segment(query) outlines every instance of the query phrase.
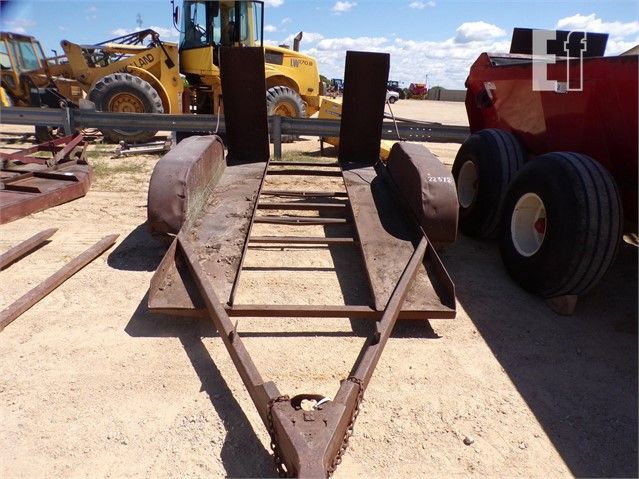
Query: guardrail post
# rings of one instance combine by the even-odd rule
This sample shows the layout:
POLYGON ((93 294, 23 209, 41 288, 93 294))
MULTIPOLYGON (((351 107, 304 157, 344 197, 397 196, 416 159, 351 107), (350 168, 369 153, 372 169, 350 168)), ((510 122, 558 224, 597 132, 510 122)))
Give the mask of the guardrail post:
POLYGON ((66 135, 70 135, 74 133, 75 129, 74 120, 74 113, 72 108, 68 107, 64 109, 63 116, 63 122, 62 126, 66 135))
POLYGON ((281 121, 282 117, 278 115, 274 115, 272 118, 272 137, 274 148, 274 156, 276 159, 280 159, 282 155, 282 134, 281 121))

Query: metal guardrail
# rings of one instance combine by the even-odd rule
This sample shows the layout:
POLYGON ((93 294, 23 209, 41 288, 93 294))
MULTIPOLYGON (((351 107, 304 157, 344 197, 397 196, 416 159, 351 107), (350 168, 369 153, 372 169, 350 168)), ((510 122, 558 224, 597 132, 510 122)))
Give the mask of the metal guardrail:
MULTIPOLYGON (((217 116, 208 114, 195 115, 185 114, 176 115, 144 113, 117 113, 80 109, 49 109, 18 107, 2 108, 0 115, 0 124, 9 124, 61 127, 68 132, 85 128, 107 128, 186 132, 212 132, 217 124, 217 116)), ((423 141, 445 143, 462 143, 470 133, 468 127, 433 123, 398 121, 396 125, 391 121, 383 121, 382 139, 397 140, 397 131, 401 138, 410 141, 423 141)), ((273 140, 276 157, 281 149, 281 135, 294 135, 328 137, 339 137, 340 120, 312 119, 299 119, 275 116, 269 118, 269 132, 273 140)), ((225 133, 224 120, 221 116, 217 133, 225 133)))

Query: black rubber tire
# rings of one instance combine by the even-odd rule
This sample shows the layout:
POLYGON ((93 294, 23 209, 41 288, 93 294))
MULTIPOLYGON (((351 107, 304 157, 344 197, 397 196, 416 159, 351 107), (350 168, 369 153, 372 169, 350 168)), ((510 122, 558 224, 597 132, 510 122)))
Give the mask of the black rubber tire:
POLYGON ((388 100, 389 103, 392 104, 393 104, 397 101, 395 97, 390 97, 388 100))
MULTIPOLYGON (((89 93, 88 99, 94 103, 97 111, 109 111, 109 103, 114 95, 125 92, 138 98, 143 104, 145 113, 164 113, 162 101, 156 90, 146 81, 136 76, 125 73, 115 73, 104 77, 97 82, 89 93)), ((151 140, 158 131, 118 129, 101 129, 104 139, 114 142, 124 141, 128 143, 142 143, 151 140)))
POLYGON ((459 223, 460 229, 465 235, 476 238, 497 238, 500 232, 503 202, 508 185, 519 169, 523 166, 525 159, 525 151, 513 134, 507 131, 496 129, 484 129, 470 136, 463 144, 457 154, 453 166, 452 171, 458 190, 458 199, 460 188, 458 182, 460 172, 465 163, 470 161, 474 164, 477 175, 477 190, 473 200, 464 207, 460 199, 459 223))
POLYGON ((516 176, 507 192, 504 211, 504 224, 508 225, 503 234, 501 244, 501 256, 507 271, 516 282, 526 290, 546 298, 568 295, 578 295, 586 292, 596 284, 611 266, 622 238, 623 214, 618 188, 610 173, 600 164, 588 156, 574 153, 547 153, 527 163, 516 176), (545 236, 538 250, 530 256, 521 255, 514 246, 510 223, 516 203, 525 193, 534 193, 543 201, 546 212, 545 236))
MULTIPOLYGON (((266 91, 267 115, 272 116, 278 107, 284 104, 294 112, 293 118, 307 118, 306 106, 300 95, 294 90, 288 87, 282 86, 276 86, 270 88, 266 91)), ((293 135, 282 135, 282 143, 290 143, 297 139, 297 136, 293 135)))
POLYGON ((64 129, 44 126, 35 126, 35 138, 38 143, 45 143, 49 141, 53 140, 59 137, 64 136, 64 129))

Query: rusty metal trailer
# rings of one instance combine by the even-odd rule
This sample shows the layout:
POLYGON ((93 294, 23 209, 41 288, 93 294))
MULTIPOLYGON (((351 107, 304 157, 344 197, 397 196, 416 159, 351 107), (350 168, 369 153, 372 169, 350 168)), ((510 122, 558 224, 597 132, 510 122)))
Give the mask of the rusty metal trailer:
POLYGON ((269 433, 277 470, 282 476, 315 477, 332 475, 347 448, 366 388, 397 320, 451 318, 455 316, 455 289, 435 249, 456 240, 458 202, 451 173, 423 146, 399 143, 393 149, 386 165, 378 161, 389 58, 386 54, 348 52, 338 163, 293 163, 269 160, 267 120, 263 97, 264 69, 261 49, 233 48, 221 50, 222 81, 225 98, 228 156, 224 158, 224 146, 217 136, 190 137, 184 140, 158 162, 150 181, 148 205, 149 225, 154 233, 172 241, 151 282, 148 299, 149 310, 161 313, 206 317, 214 323, 269 433), (244 345, 234 317, 254 317, 365 318, 375 323, 355 363, 332 400, 317 394, 283 395, 272 381, 264 380, 244 345), (327 245, 331 248, 358 248, 365 265, 371 296, 366 303, 329 305, 279 304, 240 304, 236 295, 247 251, 253 244, 302 245, 327 245), (267 177, 285 174, 343 178, 344 190, 297 191, 265 188, 267 177), (352 225, 352 234, 316 236, 258 236, 252 232, 256 223, 284 225, 323 225, 327 231, 336 225, 352 225), (294 214, 298 211, 317 211, 319 216, 294 214), (286 214, 267 214, 275 210, 286 214))

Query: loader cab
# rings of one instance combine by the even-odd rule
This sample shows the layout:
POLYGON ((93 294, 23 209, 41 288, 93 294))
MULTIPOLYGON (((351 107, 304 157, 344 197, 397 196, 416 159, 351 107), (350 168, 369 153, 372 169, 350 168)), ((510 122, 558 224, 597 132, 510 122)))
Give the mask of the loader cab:
POLYGON ((183 2, 180 44, 180 51, 203 48, 214 48, 218 46, 262 46, 263 40, 263 1, 215 1, 187 0, 183 2))
POLYGON ((12 98, 27 101, 28 97, 28 87, 21 80, 20 76, 22 73, 40 69, 47 66, 42 48, 38 40, 31 36, 7 32, 0 32, 0 77, 1 85, 12 98))

